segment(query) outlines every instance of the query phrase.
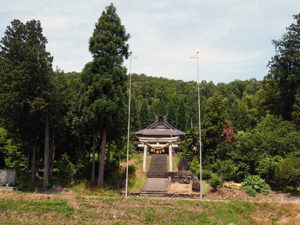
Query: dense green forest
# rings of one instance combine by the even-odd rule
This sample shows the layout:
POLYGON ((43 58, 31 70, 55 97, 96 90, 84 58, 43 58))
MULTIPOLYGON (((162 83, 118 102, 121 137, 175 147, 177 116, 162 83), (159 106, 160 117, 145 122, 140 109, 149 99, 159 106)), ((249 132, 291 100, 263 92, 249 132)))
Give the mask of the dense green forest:
MULTIPOLYGON (((40 22, 33 20, 23 23, 18 20, 12 20, 0 42, 0 168, 17 170, 19 183, 27 187, 32 186, 43 176, 43 188, 51 187, 55 182, 68 185, 85 180, 101 187, 110 180, 113 173, 120 170, 120 162, 125 159, 128 97, 128 75, 123 63, 130 55, 127 42, 130 37, 117 14, 115 8, 111 3, 102 14, 96 24, 89 42, 89 49, 93 57, 92 61, 87 63, 81 72, 65 72, 61 69, 53 70, 52 65, 53 56, 46 50, 47 39, 43 34, 40 22), (31 180, 30 184, 25 184, 24 180, 31 180)), ((281 39, 273 41, 275 53, 267 64, 269 71, 261 82, 255 79, 245 80, 236 80, 226 84, 201 81, 200 86, 203 147, 203 177, 209 177, 211 173, 217 174, 224 180, 243 181, 248 175, 258 175, 275 188, 283 188, 287 186, 298 187, 300 182, 300 13, 294 17, 295 22, 289 26, 281 39)), ((180 150, 190 163, 192 172, 199 177, 199 143, 198 138, 197 83, 193 81, 188 82, 148 76, 144 74, 132 74, 131 142, 130 152, 135 154, 136 150, 134 131, 147 127, 154 121, 155 115, 167 115, 168 122, 177 128, 186 132, 185 140, 181 143, 180 150)), ((120 174, 119 179, 124 179, 124 174, 120 174)))

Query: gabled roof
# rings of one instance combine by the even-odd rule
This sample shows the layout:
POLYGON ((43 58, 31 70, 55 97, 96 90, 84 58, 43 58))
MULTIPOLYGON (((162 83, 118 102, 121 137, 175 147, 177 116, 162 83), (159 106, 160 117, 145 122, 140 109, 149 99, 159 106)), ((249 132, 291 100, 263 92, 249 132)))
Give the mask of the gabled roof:
POLYGON ((146 136, 183 136, 185 133, 175 128, 167 122, 165 118, 161 116, 159 116, 154 123, 149 126, 146 128, 136 132, 136 135, 141 136, 139 135, 146 136))

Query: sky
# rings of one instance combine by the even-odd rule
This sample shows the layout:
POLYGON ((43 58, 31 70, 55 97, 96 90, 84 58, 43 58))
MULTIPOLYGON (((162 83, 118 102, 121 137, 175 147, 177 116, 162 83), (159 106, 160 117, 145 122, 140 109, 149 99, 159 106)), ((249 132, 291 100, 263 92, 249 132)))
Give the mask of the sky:
MULTIPOLYGON (((267 64, 276 51, 271 41, 280 39, 285 32, 285 28, 294 22, 293 15, 300 13, 300 0, 294 0, 150 0, 146 1, 136 0, 85 0, 8 0, 1 0, 0 15, 0 38, 2 38, 7 27, 13 19, 18 19, 24 22, 33 19, 41 21, 43 32, 48 40, 47 50, 54 56, 53 66, 68 72, 75 71, 80 72, 86 63, 93 59, 88 49, 89 39, 92 35, 95 25, 103 10, 112 2, 116 7, 122 23, 131 37, 129 41, 130 50, 133 54, 131 70, 132 73, 143 73, 147 75, 187 81, 197 80, 197 60, 191 58, 199 51, 199 68, 200 80, 213 81, 214 83, 223 82, 227 83, 236 79, 243 80, 254 78, 261 80, 268 72, 267 64)), ((129 60, 125 60, 125 66, 129 69, 129 60)))

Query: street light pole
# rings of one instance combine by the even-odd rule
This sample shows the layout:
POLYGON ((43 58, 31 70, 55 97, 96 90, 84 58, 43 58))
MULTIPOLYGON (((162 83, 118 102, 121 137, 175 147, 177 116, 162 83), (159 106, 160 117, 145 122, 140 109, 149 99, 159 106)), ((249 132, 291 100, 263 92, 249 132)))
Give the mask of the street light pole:
POLYGON ((125 196, 128 197, 128 167, 129 153, 130 135, 130 127, 131 109, 131 73, 132 59, 138 57, 133 57, 131 53, 130 59, 129 72, 129 90, 128 107, 128 122, 127 145, 127 151, 126 168, 126 181, 125 192, 125 196))
POLYGON ((198 122, 199 128, 199 159, 200 163, 199 167, 200 177, 200 199, 202 199, 202 165, 202 150, 201 133, 201 111, 200 107, 201 103, 200 98, 200 83, 199 66, 199 52, 196 52, 197 55, 194 57, 190 57, 196 59, 197 59, 197 76, 198 80, 197 84, 198 94, 198 118, 199 124, 198 122))

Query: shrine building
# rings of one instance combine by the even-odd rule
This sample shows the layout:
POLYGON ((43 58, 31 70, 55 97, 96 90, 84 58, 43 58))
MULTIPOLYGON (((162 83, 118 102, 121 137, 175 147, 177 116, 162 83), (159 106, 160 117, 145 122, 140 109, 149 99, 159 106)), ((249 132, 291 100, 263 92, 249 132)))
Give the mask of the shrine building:
POLYGON ((136 132, 136 136, 139 142, 138 147, 144 149, 143 162, 143 171, 146 172, 146 166, 147 154, 169 154, 169 171, 172 171, 172 156, 174 151, 178 149, 180 140, 184 137, 185 133, 177 129, 172 126, 167 122, 165 117, 159 116, 153 124, 146 128, 136 132))

